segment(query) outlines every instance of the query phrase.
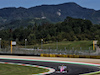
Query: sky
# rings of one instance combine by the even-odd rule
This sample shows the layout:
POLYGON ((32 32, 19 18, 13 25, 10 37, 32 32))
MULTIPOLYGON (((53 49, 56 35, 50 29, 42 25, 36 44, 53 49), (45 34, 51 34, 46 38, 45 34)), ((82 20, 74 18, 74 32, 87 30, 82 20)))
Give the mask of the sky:
POLYGON ((40 5, 47 4, 47 5, 56 4, 54 5, 58 4, 70 2, 74 2, 78 4, 83 7, 90 8, 91 9, 100 10, 100 0, 0 0, 0 8, 11 7, 23 7, 28 8, 40 5))

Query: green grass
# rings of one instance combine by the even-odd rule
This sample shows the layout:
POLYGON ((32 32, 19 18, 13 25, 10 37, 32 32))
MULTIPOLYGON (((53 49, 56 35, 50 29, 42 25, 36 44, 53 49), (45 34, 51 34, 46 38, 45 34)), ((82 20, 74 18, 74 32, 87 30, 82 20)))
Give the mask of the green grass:
MULTIPOLYGON (((64 48, 68 49, 72 49, 81 50, 79 49, 85 50, 89 50, 89 47, 92 51, 93 47, 92 49, 93 46, 92 45, 93 41, 64 41, 60 42, 57 42, 59 43, 55 42, 51 43, 43 44, 43 48, 46 49, 51 48, 52 49, 56 49, 58 44, 58 49, 66 49, 64 48)), ((35 45, 27 46, 27 48, 41 48, 41 44, 37 44, 35 45)))
POLYGON ((49 70, 40 68, 25 66, 13 65, 9 64, 0 64, 0 75, 30 75, 40 73, 47 72, 49 70))

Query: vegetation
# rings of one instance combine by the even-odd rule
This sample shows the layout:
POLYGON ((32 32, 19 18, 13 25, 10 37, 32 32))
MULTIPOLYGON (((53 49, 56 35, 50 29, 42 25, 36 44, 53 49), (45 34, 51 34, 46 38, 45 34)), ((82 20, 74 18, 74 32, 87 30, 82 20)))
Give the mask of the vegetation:
POLYGON ((4 64, 0 64, 0 69, 1 67, 0 71, 0 75, 30 75, 40 73, 47 72, 48 70, 40 68, 33 67, 21 66, 16 65, 4 64))
POLYGON ((99 38, 97 43, 100 48, 100 40, 99 38))
MULTIPOLYGON (((83 40, 85 41, 67 41, 55 42, 49 43, 51 42, 44 44, 42 44, 44 50, 45 49, 57 49, 58 47, 59 51, 61 48, 63 50, 68 49, 81 50, 93 50, 93 41, 87 41, 83 40)), ((28 45, 25 47, 30 48, 41 48, 41 44, 38 44, 34 45, 28 45)))
MULTIPOLYGON (((0 9, 0 27, 6 28, 8 27, 8 28, 12 27, 10 28, 14 27, 19 26, 20 23, 22 25, 20 26, 25 26, 31 23, 31 24, 35 22, 34 21, 35 20, 32 19, 40 20, 46 19, 53 23, 60 22, 58 21, 63 21, 66 17, 67 16, 71 16, 71 17, 84 19, 84 18, 92 21, 92 23, 96 24, 100 24, 100 11, 92 9, 90 9, 82 7, 79 5, 73 2, 69 2, 71 3, 66 3, 55 5, 42 5, 29 8, 19 7, 20 8, 12 7, 8 7, 0 9), (31 21, 30 19, 34 20, 33 21, 31 21), (27 21, 29 22, 24 22, 27 21), (29 19, 30 21, 28 21, 29 19), (23 23, 25 24, 22 24, 23 23)), ((1 29, 3 28, 0 28, 1 29)))
POLYGON ((30 45, 34 45, 38 43, 39 44, 41 43, 41 39, 43 39, 43 43, 46 44, 50 42, 54 42, 58 41, 59 42, 64 40, 65 41, 75 41, 88 40, 86 41, 91 40, 98 40, 100 36, 100 25, 93 25, 90 20, 77 19, 69 17, 68 17, 62 22, 61 22, 54 24, 53 24, 46 22, 41 24, 43 25, 41 25, 34 23, 34 25, 30 25, 26 27, 21 27, 14 29, 10 29, 2 30, 0 31, 0 35, 3 41, 2 42, 2 47, 3 47, 7 46, 8 42, 9 44, 11 40, 13 40, 17 41, 17 44, 20 45, 24 45, 25 43, 25 39, 27 39, 27 44, 30 45), (4 43, 6 44, 3 44, 4 43))

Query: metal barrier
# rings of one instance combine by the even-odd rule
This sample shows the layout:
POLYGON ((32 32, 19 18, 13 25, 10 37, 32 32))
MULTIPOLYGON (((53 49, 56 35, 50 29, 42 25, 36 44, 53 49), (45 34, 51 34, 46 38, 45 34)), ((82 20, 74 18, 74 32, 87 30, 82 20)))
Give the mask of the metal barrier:
MULTIPOLYGON (((12 52, 12 54, 29 54, 33 55, 31 54, 35 55, 48 54, 52 54, 52 56, 58 55, 100 55, 100 52, 96 52, 99 50, 79 50, 67 49, 63 50, 59 49, 61 50, 57 49, 38 49, 40 48, 36 49, 30 48, 25 48, 13 47, 12 52), (55 55, 53 55, 53 54, 54 54, 55 55)), ((11 51, 9 46, 8 48, 2 49, 0 49, 0 53, 6 53, 4 54, 8 53, 6 54, 11 54, 11 51)), ((88 57, 89 56, 87 56, 87 57, 88 57)))

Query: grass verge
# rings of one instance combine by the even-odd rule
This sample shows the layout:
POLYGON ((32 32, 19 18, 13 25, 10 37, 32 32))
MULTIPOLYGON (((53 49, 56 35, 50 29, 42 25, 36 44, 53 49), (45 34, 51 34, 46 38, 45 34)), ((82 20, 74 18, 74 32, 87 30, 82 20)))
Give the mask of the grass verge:
MULTIPOLYGON (((65 41, 57 42, 47 43, 43 43, 42 45, 44 50, 45 49, 50 49, 48 48, 52 49, 56 49, 58 46, 58 49, 66 49, 64 48, 68 49, 81 50, 92 50, 93 48, 93 44, 92 46, 93 42, 94 41, 89 41, 83 40, 85 41, 65 41)), ((27 45, 27 48, 41 48, 41 44, 37 44, 35 45, 27 45)))
POLYGON ((18 65, 6 64, 0 64, 0 75, 29 75, 41 73, 45 72, 49 72, 47 71, 49 70, 40 68, 35 67, 25 66, 18 65))

